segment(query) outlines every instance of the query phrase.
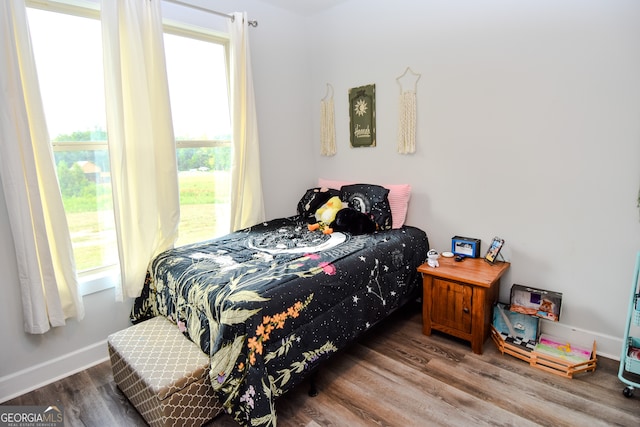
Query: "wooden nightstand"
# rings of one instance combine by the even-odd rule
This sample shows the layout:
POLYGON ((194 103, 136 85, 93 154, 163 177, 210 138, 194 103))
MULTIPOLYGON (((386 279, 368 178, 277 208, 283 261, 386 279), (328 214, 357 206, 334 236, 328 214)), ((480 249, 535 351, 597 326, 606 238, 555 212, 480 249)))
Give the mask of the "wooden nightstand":
POLYGON ((506 262, 499 262, 491 265, 482 258, 467 258, 457 263, 453 258, 440 257, 439 262, 439 267, 433 268, 424 263, 417 270, 423 274, 423 333, 428 336, 435 329, 471 342, 471 346, 474 353, 481 354, 484 341, 489 337, 492 320, 492 305, 497 302, 499 295, 500 278, 511 265, 506 262))

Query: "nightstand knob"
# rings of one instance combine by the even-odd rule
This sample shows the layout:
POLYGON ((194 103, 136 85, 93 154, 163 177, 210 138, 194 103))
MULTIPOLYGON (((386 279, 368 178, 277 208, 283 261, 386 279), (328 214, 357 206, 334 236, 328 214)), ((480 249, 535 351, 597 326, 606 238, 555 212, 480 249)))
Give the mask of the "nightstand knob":
POLYGON ((470 311, 468 307, 464 307, 463 310, 463 312, 468 314, 470 311))

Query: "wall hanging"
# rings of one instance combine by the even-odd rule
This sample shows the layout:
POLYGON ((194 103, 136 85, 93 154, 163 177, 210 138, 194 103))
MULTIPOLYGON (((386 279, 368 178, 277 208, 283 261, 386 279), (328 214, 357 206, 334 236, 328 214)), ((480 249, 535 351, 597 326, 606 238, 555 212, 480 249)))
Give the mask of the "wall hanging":
POLYGON ((411 154, 415 152, 416 146, 415 136, 416 132, 416 100, 417 84, 422 74, 414 73, 408 66, 404 73, 396 79, 400 87, 399 108, 398 143, 398 153, 405 154, 411 154))
POLYGON ((376 147, 376 133, 375 92, 375 84, 374 84, 349 89, 350 134, 351 147, 376 147))
POLYGON ((335 129, 335 117, 333 95, 334 92, 331 84, 327 83, 327 92, 325 96, 321 101, 321 118, 320 122, 321 132, 321 155, 326 156, 332 156, 336 154, 335 129))

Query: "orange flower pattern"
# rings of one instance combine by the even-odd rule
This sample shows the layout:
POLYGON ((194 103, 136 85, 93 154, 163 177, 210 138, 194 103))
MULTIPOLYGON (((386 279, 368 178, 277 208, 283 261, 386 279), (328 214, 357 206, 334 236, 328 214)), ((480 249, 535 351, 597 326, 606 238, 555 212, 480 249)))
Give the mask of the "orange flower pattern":
MULTIPOLYGON (((269 316, 263 316, 262 322, 256 329, 255 336, 248 339, 247 344, 249 351, 248 358, 251 365, 256 364, 256 354, 263 355, 263 343, 269 340, 271 332, 275 329, 283 329, 285 325, 285 321, 290 318, 297 318, 301 310, 303 310, 311 301, 313 297, 312 293, 304 303, 299 300, 285 311, 269 316)), ((239 371, 244 368, 244 364, 241 363, 238 367, 239 371)))

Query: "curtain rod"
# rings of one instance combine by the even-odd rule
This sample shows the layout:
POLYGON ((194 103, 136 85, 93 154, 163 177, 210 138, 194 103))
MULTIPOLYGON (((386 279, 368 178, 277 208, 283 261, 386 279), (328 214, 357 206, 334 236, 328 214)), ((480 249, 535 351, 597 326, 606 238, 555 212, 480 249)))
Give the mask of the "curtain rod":
MULTIPOLYGON (((164 1, 186 7, 213 14, 231 19, 233 23, 235 18, 233 15, 205 8, 187 3, 177 0, 164 0, 164 1)), ((254 20, 249 20, 248 25, 252 27, 258 27, 258 22, 254 20)))

